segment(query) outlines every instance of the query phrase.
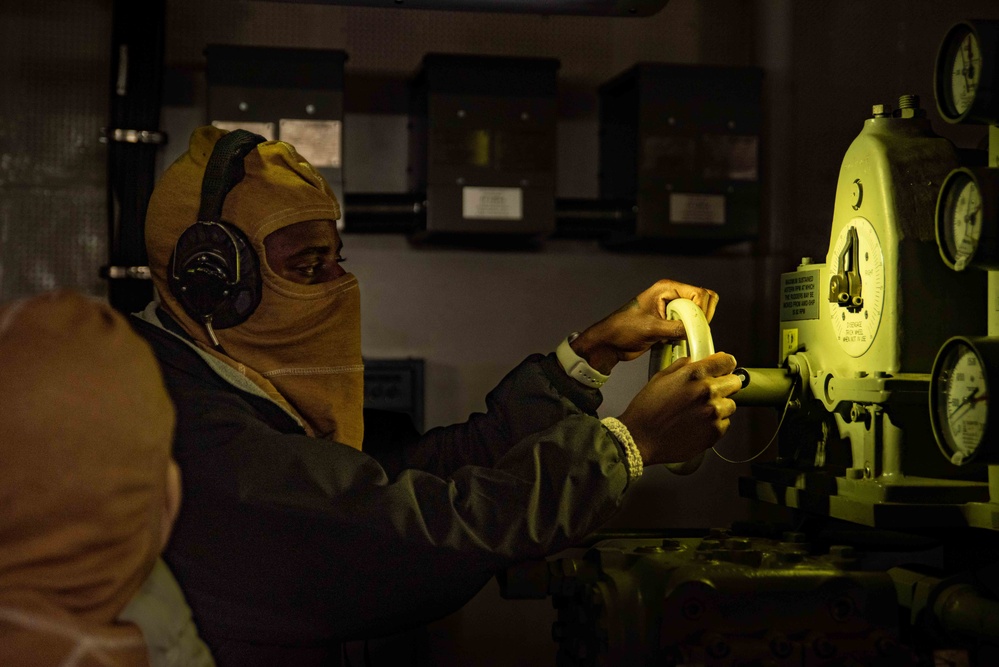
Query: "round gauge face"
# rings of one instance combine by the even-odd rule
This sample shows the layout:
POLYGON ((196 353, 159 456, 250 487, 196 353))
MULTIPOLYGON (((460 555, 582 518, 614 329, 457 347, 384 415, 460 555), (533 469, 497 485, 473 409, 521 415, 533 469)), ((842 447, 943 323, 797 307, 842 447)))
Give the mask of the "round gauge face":
POLYGON ((932 389, 935 393, 935 421, 938 439, 953 464, 960 465, 969 461, 983 442, 988 414, 989 391, 983 365, 977 353, 966 343, 957 341, 944 353, 935 370, 932 389))
POLYGON ((828 315, 834 335, 845 352, 854 357, 859 357, 867 351, 875 340, 882 317, 885 285, 884 274, 884 262, 881 245, 876 231, 871 223, 863 217, 855 217, 842 228, 826 259, 827 266, 831 275, 843 277, 840 288, 845 298, 838 302, 827 301, 828 315))
POLYGON ((950 86, 949 95, 951 104, 956 115, 964 114, 972 105, 975 99, 980 80, 982 62, 980 46, 975 35, 969 31, 956 31, 952 36, 953 42, 948 46, 946 66, 949 70, 949 80, 950 86))
POLYGON ((977 183, 968 173, 957 172, 954 177, 948 179, 940 211, 940 236, 943 254, 952 264, 952 269, 960 271, 967 267, 973 258, 981 238, 983 221, 981 194, 977 183))

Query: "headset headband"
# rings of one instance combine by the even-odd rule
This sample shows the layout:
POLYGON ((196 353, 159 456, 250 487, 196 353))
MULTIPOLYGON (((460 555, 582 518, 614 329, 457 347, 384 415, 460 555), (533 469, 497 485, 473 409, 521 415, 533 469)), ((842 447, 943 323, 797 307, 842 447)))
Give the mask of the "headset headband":
POLYGON ((218 140, 208 161, 202 183, 202 193, 198 218, 198 222, 221 222, 223 205, 227 195, 245 176, 245 157, 262 142, 267 141, 264 137, 240 128, 223 136, 218 140))

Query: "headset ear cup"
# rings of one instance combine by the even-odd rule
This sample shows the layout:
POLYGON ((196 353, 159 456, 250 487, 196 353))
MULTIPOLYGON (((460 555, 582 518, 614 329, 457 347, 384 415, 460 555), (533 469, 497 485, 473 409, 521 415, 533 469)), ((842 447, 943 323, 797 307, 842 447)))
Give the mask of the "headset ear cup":
POLYGON ((235 130, 219 138, 206 165, 197 222, 184 231, 174 248, 168 286, 188 315, 207 327, 214 340, 213 330, 236 326, 247 320, 260 303, 262 284, 258 257, 243 233, 221 219, 224 203, 228 194, 245 176, 244 159, 249 152, 265 141, 263 137, 244 130, 235 130))
POLYGON ((245 322, 252 314, 261 301, 262 283, 257 254, 239 229, 226 223, 206 223, 200 222, 188 227, 177 242, 171 262, 172 268, 168 281, 171 292, 180 303, 187 314, 200 323, 210 318, 212 329, 225 329, 245 322))

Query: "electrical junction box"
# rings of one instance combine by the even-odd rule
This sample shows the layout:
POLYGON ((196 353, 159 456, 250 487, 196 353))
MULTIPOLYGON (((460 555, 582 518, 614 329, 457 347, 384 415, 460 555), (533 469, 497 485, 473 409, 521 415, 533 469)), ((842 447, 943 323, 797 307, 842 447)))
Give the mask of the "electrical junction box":
POLYGON ((555 231, 556 81, 559 63, 556 59, 427 54, 412 84, 409 159, 410 191, 426 193, 426 217, 415 237, 478 235, 484 236, 511 235, 539 238, 555 231))
POLYGON ((762 72, 759 68, 640 63, 602 85, 599 90, 600 118, 600 198, 635 202, 634 225, 613 234, 610 241, 661 239, 682 248, 685 241, 728 243, 754 238, 758 234, 761 195, 760 138, 762 123, 762 72))
POLYGON ((343 207, 343 92, 344 66, 347 56, 344 51, 261 47, 232 45, 208 45, 205 52, 207 63, 207 110, 209 123, 228 130, 240 128, 257 133, 269 140, 279 139, 290 144, 323 175, 343 207))

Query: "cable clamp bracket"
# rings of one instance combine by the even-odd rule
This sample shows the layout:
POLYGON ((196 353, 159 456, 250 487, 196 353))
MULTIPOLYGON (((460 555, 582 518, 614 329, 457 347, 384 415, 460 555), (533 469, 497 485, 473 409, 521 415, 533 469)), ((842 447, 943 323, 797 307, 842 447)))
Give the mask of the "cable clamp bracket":
POLYGON ((100 142, 105 143, 113 142, 117 143, 148 144, 161 145, 167 143, 167 133, 156 131, 114 128, 116 129, 102 128, 100 142))
POLYGON ((152 280, 151 271, 148 266, 105 266, 100 268, 100 277, 111 280, 135 279, 144 280, 152 280))

